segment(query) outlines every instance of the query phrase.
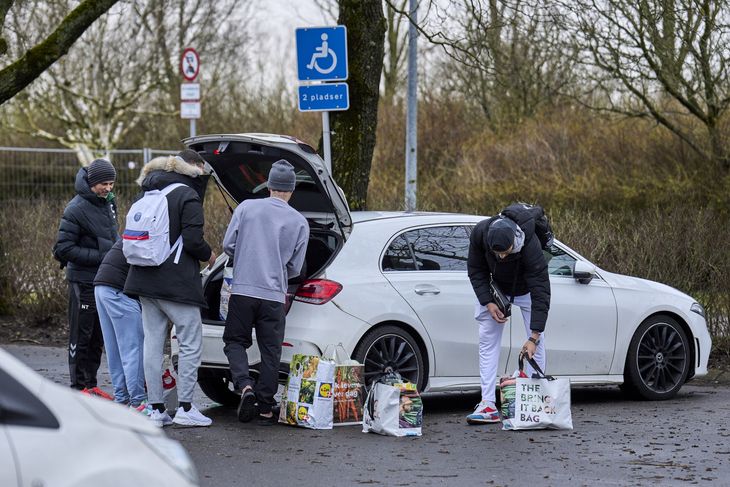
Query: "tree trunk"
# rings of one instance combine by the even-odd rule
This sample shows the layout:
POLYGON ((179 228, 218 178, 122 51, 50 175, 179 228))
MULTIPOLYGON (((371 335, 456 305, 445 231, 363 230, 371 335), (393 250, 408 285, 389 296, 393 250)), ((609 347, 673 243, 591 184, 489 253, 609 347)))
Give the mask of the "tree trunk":
POLYGON ((118 0, 85 0, 80 5, 70 12, 52 34, 28 51, 18 60, 0 71, 0 104, 5 102, 27 86, 39 76, 56 61, 68 52, 68 50, 73 44, 97 18, 105 14, 118 0))
POLYGON ((356 210, 366 209, 368 186, 376 135, 380 77, 383 69, 384 43, 386 25, 381 0, 339 0, 340 11, 338 24, 346 26, 348 51, 350 108, 346 111, 331 113, 331 135, 333 174, 335 179, 346 195, 351 209, 356 210))

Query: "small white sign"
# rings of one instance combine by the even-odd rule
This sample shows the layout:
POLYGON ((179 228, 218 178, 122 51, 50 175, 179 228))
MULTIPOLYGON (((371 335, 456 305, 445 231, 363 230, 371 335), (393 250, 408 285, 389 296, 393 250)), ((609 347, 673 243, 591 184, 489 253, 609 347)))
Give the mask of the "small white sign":
POLYGON ((201 103, 198 101, 182 101, 180 107, 180 113, 182 119, 197 119, 201 118, 201 103))
POLYGON ((181 101, 200 101, 200 83, 182 83, 181 86, 181 101))

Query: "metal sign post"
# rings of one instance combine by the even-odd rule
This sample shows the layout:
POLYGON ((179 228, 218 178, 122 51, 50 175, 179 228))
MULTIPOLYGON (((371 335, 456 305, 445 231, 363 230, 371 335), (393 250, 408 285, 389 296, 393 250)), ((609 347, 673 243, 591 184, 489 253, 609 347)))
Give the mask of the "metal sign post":
POLYGON ((407 100, 406 158, 405 177, 405 205, 406 211, 415 211, 417 203, 417 75, 417 38, 418 34, 415 24, 417 20, 418 0, 410 0, 410 15, 411 19, 409 24, 407 100))
POLYGON ((347 83, 327 83, 333 81, 345 81, 348 76, 346 26, 303 28, 296 29, 298 81, 305 83, 299 86, 298 95, 298 107, 300 111, 322 111, 324 161, 328 171, 332 174, 329 111, 340 111, 349 109, 349 89, 347 83))
POLYGON ((192 83, 198 77, 200 66, 200 61, 198 53, 192 48, 186 48, 182 54, 180 62, 180 69, 183 76, 188 83, 181 83, 181 104, 180 109, 181 119, 190 119, 190 137, 196 136, 196 120, 201 117, 200 93, 200 83, 192 83))

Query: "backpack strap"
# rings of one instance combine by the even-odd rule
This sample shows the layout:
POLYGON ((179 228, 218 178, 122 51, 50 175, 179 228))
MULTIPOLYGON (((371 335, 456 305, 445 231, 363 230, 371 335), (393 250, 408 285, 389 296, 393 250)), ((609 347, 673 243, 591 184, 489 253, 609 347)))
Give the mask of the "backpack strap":
MULTIPOLYGON (((175 243, 171 246, 170 251, 170 256, 175 252, 175 257, 173 263, 178 264, 180 259, 183 248, 183 242, 182 235, 181 233, 175 243)), ((166 197, 174 190, 178 188, 186 185, 182 183, 173 183, 160 190, 161 194, 166 197)))

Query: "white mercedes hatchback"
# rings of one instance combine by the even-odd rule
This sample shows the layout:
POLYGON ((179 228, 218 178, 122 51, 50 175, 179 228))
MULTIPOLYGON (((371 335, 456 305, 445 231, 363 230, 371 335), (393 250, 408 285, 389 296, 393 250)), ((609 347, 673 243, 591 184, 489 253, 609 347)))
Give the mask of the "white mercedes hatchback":
MULTIPOLYGON (((350 212, 343 195, 326 170, 323 161, 309 145, 290 137, 261 134, 227 134, 186 138, 186 145, 202 154, 225 194, 235 205, 247 198, 268 197, 265 183, 271 163, 284 157, 297 169, 297 186, 290 203, 310 221, 311 235, 302 279, 291 283, 281 370, 284 377, 293 353, 320 354, 329 344, 342 344, 351 357, 365 364, 366 377, 372 379, 390 366, 425 391, 479 390, 478 327, 474 319, 475 297, 465 270, 471 230, 484 216, 442 213, 350 212)), ((688 379, 706 374, 711 344, 702 306, 691 297, 666 285, 602 270, 558 240, 545 254, 551 280, 551 305, 544 338, 547 349, 547 374, 569 378, 573 384, 617 384, 646 399, 666 399, 674 396, 688 379)), ((224 323, 219 302, 227 258, 222 255, 213 267, 202 273, 208 308, 204 310, 203 351, 198 385, 212 400, 225 404, 236 404, 222 340, 224 323)), ((512 313, 503 336, 499 374, 510 374, 517 366, 517 355, 525 339, 521 313, 512 313)), ((256 344, 249 349, 250 365, 255 370, 260 360, 256 344)))

